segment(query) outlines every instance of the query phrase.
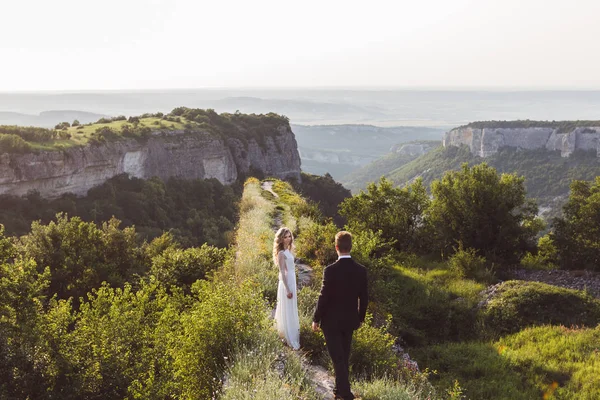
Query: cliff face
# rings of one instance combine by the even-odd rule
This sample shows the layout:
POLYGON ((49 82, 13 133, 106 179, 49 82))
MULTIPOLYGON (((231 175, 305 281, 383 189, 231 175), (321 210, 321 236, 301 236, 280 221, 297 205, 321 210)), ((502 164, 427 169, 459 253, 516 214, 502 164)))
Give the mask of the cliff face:
POLYGON ((453 129, 445 134, 443 140, 443 146, 452 145, 456 146, 465 145, 469 146, 471 152, 482 157, 486 157, 497 152, 500 148, 505 146, 526 149, 534 149, 543 148, 560 151, 563 157, 567 157, 576 150, 595 150, 598 157, 600 157, 600 127, 579 127, 565 133, 559 133, 559 129, 547 127, 513 128, 479 128, 464 127, 453 129))
POLYGON ((89 189, 118 174, 125 173, 138 178, 149 178, 155 176, 165 179, 172 177, 187 179, 215 178, 225 184, 233 183, 239 175, 249 172, 251 168, 268 176, 300 179, 300 159, 294 134, 289 128, 281 126, 275 136, 267 136, 261 147, 253 138, 244 143, 238 139, 223 140, 203 132, 187 133, 180 131, 154 134, 142 144, 132 138, 81 147, 74 147, 59 151, 43 151, 25 154, 0 154, 0 194, 24 195, 31 190, 37 190, 42 196, 52 198, 68 192, 84 196, 89 189))

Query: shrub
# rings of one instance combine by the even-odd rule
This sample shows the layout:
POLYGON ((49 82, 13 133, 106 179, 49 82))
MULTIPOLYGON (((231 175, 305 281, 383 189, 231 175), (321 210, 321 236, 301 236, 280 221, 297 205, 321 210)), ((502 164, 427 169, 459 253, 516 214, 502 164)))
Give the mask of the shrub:
POLYGON ((189 290, 192 284, 198 280, 205 278, 218 268, 223 265, 227 256, 227 250, 218 248, 204 244, 198 248, 180 249, 169 247, 159 255, 153 258, 150 272, 157 277, 160 282, 167 286, 177 286, 189 290))
POLYGON ((296 241, 298 256, 307 260, 311 260, 315 263, 324 266, 333 262, 337 259, 337 255, 334 244, 335 235, 338 231, 337 226, 330 221, 324 225, 319 224, 308 218, 301 218, 299 225, 300 234, 296 241))
POLYGON ((381 377, 396 374, 398 367, 398 359, 392 348, 395 338, 387 332, 390 321, 386 325, 379 327, 375 327, 371 325, 373 315, 367 314, 364 322, 358 330, 353 334, 352 348, 350 359, 351 373, 356 377, 364 377, 371 378, 376 376, 381 377))
POLYGON ((249 283, 239 287, 217 282, 198 281, 191 288, 198 300, 190 311, 181 317, 182 328, 174 342, 175 347, 171 349, 173 356, 173 365, 176 384, 181 392, 180 398, 211 398, 220 387, 221 381, 213 378, 223 375, 227 359, 235 348, 251 343, 251 338, 255 337, 268 326, 265 309, 265 303, 249 283))
POLYGON ((498 288, 496 294, 482 311, 482 318, 487 332, 493 336, 516 332, 528 326, 550 324, 572 326, 596 326, 600 319, 600 301, 581 291, 561 288, 538 282, 509 281, 501 284, 498 288))
POLYGON ((31 145, 22 138, 14 134, 4 134, 0 133, 0 153, 25 153, 31 151, 32 149, 31 145))
POLYGON ((476 250, 471 248, 463 249, 461 244, 454 254, 449 259, 448 264, 451 270, 461 277, 471 278, 481 280, 487 280, 491 277, 491 273, 486 270, 486 260, 484 257, 478 256, 476 250), (489 278, 487 279, 481 279, 483 278, 489 278))

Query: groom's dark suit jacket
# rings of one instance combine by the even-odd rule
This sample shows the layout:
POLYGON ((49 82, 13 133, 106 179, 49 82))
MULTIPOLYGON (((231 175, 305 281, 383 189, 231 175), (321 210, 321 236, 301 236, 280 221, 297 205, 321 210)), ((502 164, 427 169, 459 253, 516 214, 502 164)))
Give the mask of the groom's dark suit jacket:
POLYGON ((320 323, 322 328, 335 327, 342 330, 355 329, 364 321, 368 304, 367 273, 365 267, 350 258, 340 258, 338 261, 326 267, 324 273, 321 291, 313 318, 314 322, 320 323))

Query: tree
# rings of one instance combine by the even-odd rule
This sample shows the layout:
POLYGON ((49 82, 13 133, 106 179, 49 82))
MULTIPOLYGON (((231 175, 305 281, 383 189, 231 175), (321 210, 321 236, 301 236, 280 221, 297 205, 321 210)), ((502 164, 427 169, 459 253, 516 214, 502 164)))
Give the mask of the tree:
POLYGON ((430 225, 435 234, 436 245, 445 257, 451 255, 460 243, 465 248, 472 248, 488 260, 506 265, 518 261, 525 251, 535 248, 535 236, 543 227, 541 220, 537 218, 537 206, 533 201, 526 199, 524 179, 513 174, 498 174, 496 170, 484 163, 470 167, 465 163, 460 171, 451 171, 432 183, 432 201, 427 218, 430 225))
POLYGON ((119 229, 120 221, 113 218, 103 224, 101 230, 93 223, 83 221, 78 217, 69 218, 65 213, 59 213, 56 217, 56 222, 52 221, 46 226, 37 221, 32 224, 31 232, 20 239, 19 250, 25 257, 35 260, 41 272, 45 267, 50 267, 51 279, 48 294, 55 294, 61 299, 74 298, 76 302, 93 288, 98 288, 103 281, 120 286, 134 274, 144 272, 142 250, 137 247, 134 228, 119 229))
POLYGON ((554 231, 551 235, 558 252, 559 261, 562 267, 570 269, 589 269, 600 270, 600 177, 596 177, 595 182, 577 181, 572 182, 570 195, 567 203, 563 208, 564 217, 555 219, 553 223, 554 231))
POLYGON ((423 214, 429 203, 429 199, 422 181, 418 180, 406 187, 402 188, 394 187, 391 181, 382 176, 379 184, 373 183, 369 184, 366 191, 345 200, 340 204, 340 214, 347 218, 350 230, 370 230, 374 232, 381 231, 383 240, 396 242, 396 248, 401 251, 416 251, 422 249, 424 234, 423 214))
POLYGON ((80 125, 80 122, 76 119, 72 122, 71 126, 74 127, 76 127, 80 125))

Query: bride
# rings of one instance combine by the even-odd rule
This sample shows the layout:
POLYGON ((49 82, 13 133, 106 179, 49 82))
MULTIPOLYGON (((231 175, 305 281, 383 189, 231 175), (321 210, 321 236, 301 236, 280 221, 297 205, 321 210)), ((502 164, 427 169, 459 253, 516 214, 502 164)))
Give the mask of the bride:
POLYGON ((275 263, 279 268, 279 281, 277 295, 277 304, 275 312, 275 316, 276 326, 279 333, 285 340, 289 346, 296 350, 300 348, 299 339, 299 320, 297 302, 296 283, 296 279, 293 250, 294 249, 292 232, 287 227, 282 227, 276 233, 273 246, 273 258, 275 263))

